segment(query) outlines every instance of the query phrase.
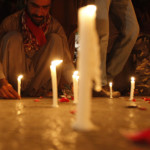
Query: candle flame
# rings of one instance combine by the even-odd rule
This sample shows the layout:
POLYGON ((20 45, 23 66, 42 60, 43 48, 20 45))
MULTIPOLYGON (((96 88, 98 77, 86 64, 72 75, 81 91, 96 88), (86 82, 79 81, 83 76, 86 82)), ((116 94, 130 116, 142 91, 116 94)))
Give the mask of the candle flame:
POLYGON ((85 13, 89 16, 93 16, 94 13, 95 15, 96 10, 96 6, 94 5, 87 5, 84 10, 85 13))
POLYGON ((109 82, 109 86, 112 86, 112 82, 109 82))
POLYGON ((79 72, 78 71, 74 71, 73 75, 78 75, 79 72))
POLYGON ((23 75, 19 75, 18 78, 18 80, 21 80, 23 77, 23 75))
POLYGON ((77 81, 79 78, 78 72, 79 73, 78 71, 74 71, 73 75, 73 79, 74 77, 77 81))
POLYGON ((76 80, 80 79, 79 78, 79 76, 76 76, 76 80))
POLYGON ((131 77, 131 81, 135 81, 135 78, 133 77, 131 77))
POLYGON ((63 62, 63 60, 55 60, 51 62, 52 67, 53 66, 56 66, 63 62))

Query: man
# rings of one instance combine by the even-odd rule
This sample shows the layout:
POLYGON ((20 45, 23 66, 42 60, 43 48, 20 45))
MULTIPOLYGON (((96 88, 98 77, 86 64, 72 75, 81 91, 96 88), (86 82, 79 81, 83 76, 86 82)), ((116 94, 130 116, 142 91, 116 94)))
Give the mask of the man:
POLYGON ((17 75, 23 74, 24 77, 22 81, 22 91, 25 96, 36 96, 43 95, 43 96, 49 92, 51 88, 50 65, 51 61, 55 59, 63 59, 63 64, 57 69, 58 75, 58 84, 60 80, 62 74, 67 81, 70 85, 72 78, 72 72, 74 69, 68 47, 67 40, 66 36, 61 26, 49 13, 51 5, 51 0, 25 0, 26 8, 8 17, 1 23, 0 28, 0 97, 9 99, 11 98, 15 99, 21 97, 16 93, 17 85, 17 75))
MULTIPOLYGON (((95 0, 97 7, 97 28, 101 50, 101 57, 102 63, 101 61, 102 79, 102 83, 103 87, 101 93, 100 91, 100 96, 108 96, 110 95, 108 86, 108 82, 113 80, 116 75, 121 72, 129 56, 136 41, 139 32, 139 28, 138 24, 134 10, 131 0, 95 0), (110 56, 107 60, 107 66, 106 63, 106 59, 108 43, 109 33, 109 17, 111 18, 116 28, 118 29, 119 33, 117 38, 112 47, 110 56)), ((116 97, 120 96, 120 92, 118 91, 114 91, 112 96, 116 97)))

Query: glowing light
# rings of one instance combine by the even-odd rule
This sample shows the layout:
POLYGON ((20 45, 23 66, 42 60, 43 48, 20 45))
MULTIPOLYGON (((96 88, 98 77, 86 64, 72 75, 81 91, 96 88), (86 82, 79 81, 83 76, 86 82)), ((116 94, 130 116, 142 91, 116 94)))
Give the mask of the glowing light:
POLYGON ((51 62, 51 65, 56 66, 62 63, 64 61, 62 60, 55 60, 51 62))
POLYGON ((23 77, 23 75, 19 75, 18 77, 18 81, 20 81, 23 77))
POLYGON ((73 76, 73 78, 79 78, 78 74, 80 73, 78 71, 74 71, 73 76))
POLYGON ((88 5, 83 9, 83 13, 84 13, 90 17, 92 17, 95 13, 96 9, 97 9, 95 5, 88 5))
POLYGON ((131 77, 131 81, 135 81, 135 78, 133 77, 131 77))
POLYGON ((112 86, 112 82, 109 82, 109 86, 111 87, 112 86))

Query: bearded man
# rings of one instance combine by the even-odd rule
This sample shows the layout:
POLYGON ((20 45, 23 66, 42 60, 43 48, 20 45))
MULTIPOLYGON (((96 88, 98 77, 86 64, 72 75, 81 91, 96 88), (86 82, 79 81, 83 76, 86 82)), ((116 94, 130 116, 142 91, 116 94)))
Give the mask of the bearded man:
POLYGON ((51 61, 55 59, 59 59, 63 60, 63 64, 59 68, 57 71, 58 77, 58 85, 62 75, 70 85, 72 81, 72 73, 74 68, 69 50, 66 36, 62 27, 57 20, 53 18, 50 14, 51 0, 26 0, 25 3, 26 8, 22 10, 11 15, 4 19, 0 26, 0 98, 13 99, 20 98, 16 91, 17 87, 17 75, 23 74, 24 78, 22 81, 22 93, 26 96, 39 96, 39 94, 45 96, 49 92, 51 88, 50 65, 51 61))

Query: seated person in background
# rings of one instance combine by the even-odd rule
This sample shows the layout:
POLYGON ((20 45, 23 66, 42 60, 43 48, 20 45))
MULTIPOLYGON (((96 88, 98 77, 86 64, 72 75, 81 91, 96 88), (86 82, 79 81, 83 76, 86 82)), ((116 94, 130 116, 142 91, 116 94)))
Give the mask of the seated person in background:
POLYGON ((0 98, 20 98, 16 91, 17 87, 17 75, 23 74, 24 77, 22 81, 22 93, 26 96, 37 96, 41 95, 46 96, 47 92, 50 92, 51 87, 50 63, 55 59, 60 59, 64 61, 57 71, 58 85, 62 74, 67 81, 70 85, 72 81, 72 73, 74 68, 69 50, 66 36, 62 27, 49 13, 50 8, 52 0, 26 0, 24 9, 12 15, 7 17, 0 25, 0 98))

